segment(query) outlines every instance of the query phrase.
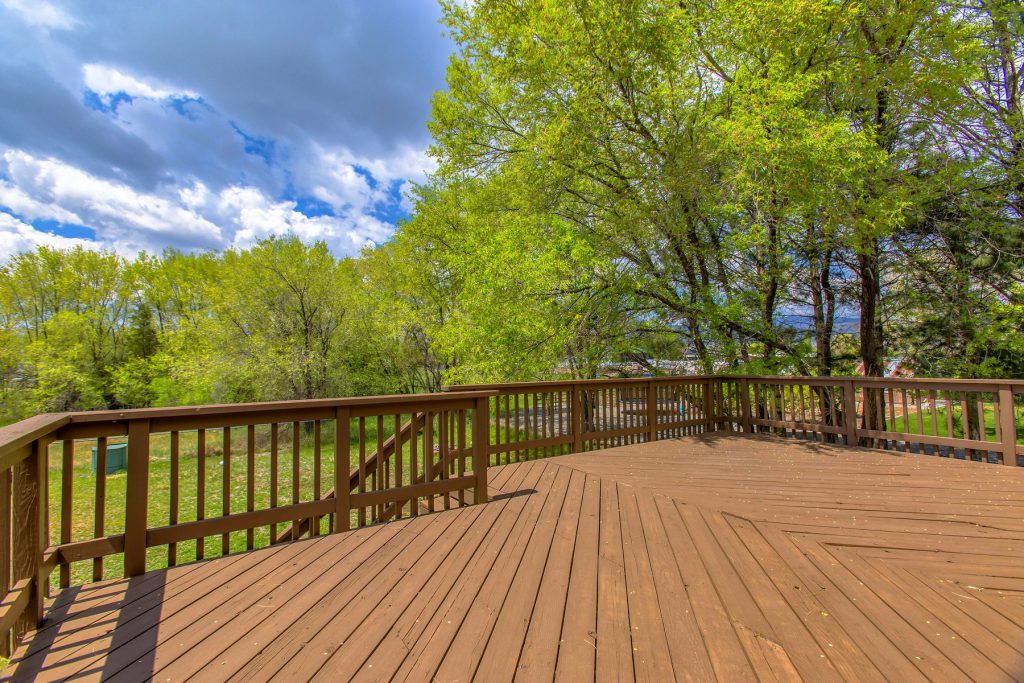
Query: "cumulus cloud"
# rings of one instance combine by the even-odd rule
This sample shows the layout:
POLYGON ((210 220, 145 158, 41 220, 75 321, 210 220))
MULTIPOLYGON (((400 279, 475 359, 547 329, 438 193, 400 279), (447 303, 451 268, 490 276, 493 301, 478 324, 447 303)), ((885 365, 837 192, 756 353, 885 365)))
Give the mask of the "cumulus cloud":
MULTIPOLYGON (((89 226, 95 230, 94 245, 129 254, 142 250, 157 251, 168 245, 185 250, 247 247, 260 239, 276 235, 295 234, 307 242, 324 241, 338 254, 354 254, 367 243, 379 243, 388 238, 393 226, 353 209, 338 215, 308 216, 297 210, 296 201, 274 199, 253 186, 232 185, 214 191, 199 182, 187 186, 167 188, 161 193, 141 192, 127 185, 96 177, 55 159, 37 158, 18 150, 6 150, 0 170, 9 180, 0 180, 0 205, 27 220, 45 220, 89 226)), ((0 228, 2 245, 30 248, 36 244, 79 244, 83 240, 61 241, 4 212, 6 222, 0 228)))
POLYGON ((98 248, 97 242, 78 238, 69 238, 38 230, 32 226, 7 213, 0 212, 0 260, 5 260, 17 253, 35 248, 42 245, 64 249, 80 246, 87 248, 98 248))
POLYGON ((217 225, 160 196, 139 191, 125 184, 99 178, 54 159, 40 159, 21 151, 9 150, 3 154, 8 180, 4 184, 17 188, 38 203, 48 203, 80 218, 79 223, 94 227, 110 241, 129 244, 136 242, 142 247, 166 239, 182 240, 197 247, 215 248, 221 241, 221 232, 217 225))
POLYGON ((323 239, 338 253, 353 253, 366 243, 381 243, 394 231, 394 221, 412 208, 403 194, 434 170, 425 123, 432 91, 443 86, 444 67, 451 46, 438 25, 439 11, 433 0, 344 3, 322 0, 294 4, 241 0, 212 3, 196 0, 160 4, 124 3, 111 0, 0 0, 0 41, 10 46, 0 56, 0 212, 4 212, 3 243, 26 245, 33 239, 59 238, 63 224, 72 238, 94 231, 96 244, 122 251, 163 248, 211 249, 245 245, 263 237, 291 231, 307 240, 323 239))
POLYGON ((309 187, 313 196, 337 208, 349 207, 361 209, 392 200, 389 190, 393 183, 398 182, 407 190, 410 183, 422 183, 436 167, 436 162, 426 154, 426 150, 403 147, 392 156, 379 158, 357 156, 345 148, 327 149, 314 143, 296 166, 295 175, 299 182, 309 187))

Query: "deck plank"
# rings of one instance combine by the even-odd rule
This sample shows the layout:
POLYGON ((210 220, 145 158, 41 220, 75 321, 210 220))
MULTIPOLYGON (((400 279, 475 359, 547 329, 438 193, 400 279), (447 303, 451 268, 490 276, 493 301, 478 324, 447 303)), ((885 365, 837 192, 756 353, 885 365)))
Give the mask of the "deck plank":
POLYGON ((62 591, 48 604, 47 621, 19 647, 3 677, 8 680, 367 680, 866 680, 1024 680, 1024 470, 918 455, 856 449, 763 436, 714 433, 504 465, 491 473, 491 503, 404 518, 393 522, 62 591))
POLYGON ((562 681, 593 680, 596 666, 597 598, 597 565, 592 559, 597 556, 599 545, 600 497, 600 480, 596 477, 588 475, 585 480, 580 516, 578 522, 569 580, 566 588, 565 607, 558 646, 555 674, 555 680, 562 681))

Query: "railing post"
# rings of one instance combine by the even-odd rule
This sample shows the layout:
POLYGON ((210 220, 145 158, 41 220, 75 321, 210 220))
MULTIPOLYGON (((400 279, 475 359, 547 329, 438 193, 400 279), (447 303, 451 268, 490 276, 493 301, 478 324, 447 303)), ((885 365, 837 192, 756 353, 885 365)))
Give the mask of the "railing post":
MULTIPOLYGON (((346 407, 340 407, 335 409, 335 451, 334 456, 335 480, 334 484, 335 502, 334 525, 333 529, 335 533, 349 530, 351 513, 350 488, 350 409, 346 407)), ((416 439, 415 427, 411 438, 416 439)))
POLYGON ((582 402, 581 398, 579 385, 573 384, 571 389, 572 399, 572 408, 571 431, 573 439, 572 446, 572 452, 577 453, 583 452, 582 406, 582 402))
POLYGON ((858 417, 856 407, 855 385, 852 379, 842 380, 843 394, 843 420, 845 444, 849 446, 854 446, 858 445, 857 431, 857 425, 858 417))
POLYGON ((1002 445, 1002 461, 1004 465, 1016 466, 1017 462, 1016 444, 1017 430, 1013 400, 1013 390, 1011 385, 1000 385, 999 390, 999 407, 1000 437, 1002 445))
POLYGON ((146 534, 147 530, 149 447, 150 424, 148 420, 131 420, 128 427, 125 523, 124 573, 126 578, 143 574, 146 570, 146 534))
POLYGON ((707 423, 707 432, 716 431, 715 416, 712 414, 713 406, 711 394, 712 388, 712 382, 711 378, 706 378, 703 383, 704 390, 703 403, 705 419, 707 423))
POLYGON ((472 448, 474 477, 476 481, 474 499, 474 503, 484 503, 488 501, 488 463, 489 457, 488 453, 490 432, 489 415, 489 397, 477 397, 474 412, 474 422, 472 448))
POLYGON ((658 434, 658 417, 657 394, 657 388, 653 379, 647 380, 647 423, 648 431, 647 440, 650 442, 656 441, 658 434))
POLYGON ((744 433, 749 433, 752 431, 751 420, 751 409, 749 393, 749 380, 744 376, 740 381, 741 403, 741 419, 742 429, 744 433))
POLYGON ((37 440, 31 446, 31 454, 13 467, 12 536, 13 553, 12 566, 14 581, 29 579, 29 601, 17 622, 14 631, 15 641, 28 631, 35 629, 43 618, 43 595, 42 556, 47 541, 48 531, 45 520, 47 467, 46 458, 47 441, 37 440))

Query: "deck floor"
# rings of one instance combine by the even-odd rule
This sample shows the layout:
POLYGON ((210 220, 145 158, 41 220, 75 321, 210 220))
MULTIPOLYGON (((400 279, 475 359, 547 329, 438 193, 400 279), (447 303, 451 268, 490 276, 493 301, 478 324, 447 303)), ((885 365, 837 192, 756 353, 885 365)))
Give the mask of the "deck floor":
POLYGON ((995 681, 1024 679, 1024 469, 732 434, 712 434, 509 465, 491 471, 493 502, 156 572, 128 581, 110 581, 67 591, 54 600, 47 623, 19 652, 7 673, 15 679, 206 680, 575 680, 968 680, 995 681))

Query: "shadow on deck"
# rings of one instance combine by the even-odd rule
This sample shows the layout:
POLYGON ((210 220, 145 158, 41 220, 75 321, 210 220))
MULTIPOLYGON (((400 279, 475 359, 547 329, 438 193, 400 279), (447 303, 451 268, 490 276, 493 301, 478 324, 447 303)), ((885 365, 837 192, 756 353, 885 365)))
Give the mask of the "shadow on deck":
POLYGON ((51 603, 46 624, 17 652, 9 677, 22 679, 197 680, 456 680, 563 679, 834 680, 1015 680, 1024 672, 1024 470, 730 433, 714 433, 496 467, 491 473, 492 502, 288 544, 64 591, 51 603))

